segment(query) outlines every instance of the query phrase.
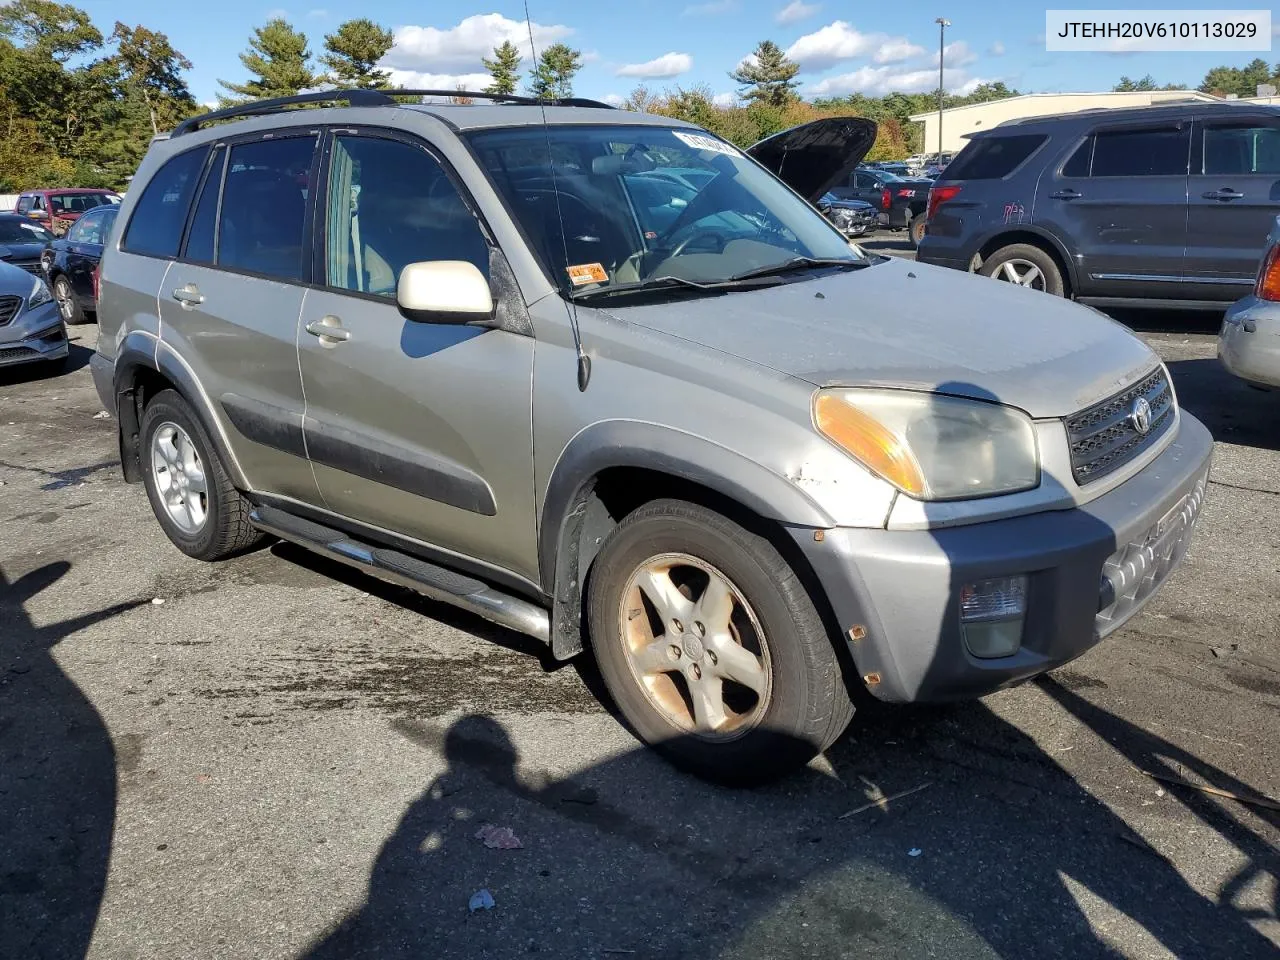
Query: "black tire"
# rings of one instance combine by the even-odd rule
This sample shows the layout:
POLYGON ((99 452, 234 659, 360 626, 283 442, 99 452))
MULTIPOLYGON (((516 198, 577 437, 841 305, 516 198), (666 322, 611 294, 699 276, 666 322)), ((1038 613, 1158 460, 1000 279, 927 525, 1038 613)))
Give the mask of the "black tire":
POLYGON ((249 522, 250 506, 235 488, 222 465, 204 428, 182 396, 173 390, 164 390, 153 397, 144 410, 140 430, 140 444, 144 484, 155 515, 162 528, 174 545, 191 557, 207 561, 215 561, 237 554, 257 545, 267 538, 249 522), (153 442, 157 431, 167 422, 180 427, 190 439, 203 469, 205 490, 203 501, 205 511, 204 522, 193 532, 183 530, 170 516, 158 487, 153 464, 153 442))
POLYGON ((65 274, 57 274, 53 281, 53 294, 64 322, 70 325, 81 325, 87 323, 88 319, 80 305, 68 278, 65 274))
POLYGON ((590 640, 601 674, 621 713, 636 734, 678 766, 706 779, 739 785, 763 782, 803 765, 834 742, 847 727, 854 710, 832 642, 813 601, 791 567, 770 542, 709 509, 680 500, 658 500, 630 513, 610 536, 593 565, 588 586, 590 640), (713 566, 734 585, 754 611, 768 645, 770 689, 767 701, 761 700, 759 722, 733 739, 710 740, 677 725, 652 702, 630 664, 624 645, 622 604, 629 579, 647 560, 668 553, 684 553, 713 566))
POLYGON ((909 228, 910 236, 913 246, 918 247, 925 235, 926 221, 924 215, 918 215, 912 219, 909 228))
POLYGON ((996 251, 984 261, 978 272, 985 277, 994 277, 1008 262, 1019 261, 1032 264, 1039 270, 1043 280, 1042 284, 1035 284, 1033 288, 1060 297, 1066 295, 1062 273, 1052 256, 1041 248, 1030 244, 1011 244, 996 251))

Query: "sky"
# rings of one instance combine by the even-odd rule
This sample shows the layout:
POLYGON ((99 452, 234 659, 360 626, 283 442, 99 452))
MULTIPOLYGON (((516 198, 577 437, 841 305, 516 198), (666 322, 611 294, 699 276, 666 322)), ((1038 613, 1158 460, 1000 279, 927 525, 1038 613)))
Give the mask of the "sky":
MULTIPOLYGON (((574 85, 577 95, 617 101, 642 82, 656 91, 675 86, 708 85, 722 103, 732 102, 737 88, 727 75, 762 39, 773 39, 801 66, 801 93, 808 97, 854 93, 918 92, 936 89, 939 39, 935 17, 946 16, 945 87, 964 94, 980 82, 1000 80, 1025 92, 1109 90, 1122 75, 1196 87, 1212 65, 1242 65, 1256 56, 1280 62, 1280 53, 1051 53, 1044 50, 1045 8, 1015 3, 993 4, 988 0, 947 0, 933 4, 804 0, 644 0, 623 4, 528 0, 537 49, 559 40, 583 52, 585 64, 574 85)), ((248 77, 237 57, 246 48, 252 29, 273 16, 283 16, 309 36, 313 53, 320 53, 325 35, 350 16, 367 16, 394 30, 396 41, 384 64, 403 85, 453 88, 459 83, 479 89, 488 81, 479 59, 506 38, 529 49, 523 4, 488 0, 437 0, 429 4, 395 0, 372 0, 355 8, 326 0, 228 0, 189 6, 168 0, 80 0, 106 35, 116 19, 160 30, 195 64, 187 79, 198 101, 212 102, 220 79, 242 81, 248 77)), ((1183 4, 1164 2, 1159 8, 1178 9, 1183 4)))

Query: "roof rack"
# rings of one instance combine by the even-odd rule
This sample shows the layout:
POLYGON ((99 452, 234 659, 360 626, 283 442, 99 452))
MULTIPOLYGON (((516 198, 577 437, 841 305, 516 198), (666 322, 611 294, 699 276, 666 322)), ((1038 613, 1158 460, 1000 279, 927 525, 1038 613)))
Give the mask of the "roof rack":
POLYGON ((584 98, 541 99, 516 95, 460 90, 422 89, 345 89, 313 92, 284 97, 253 101, 195 116, 182 121, 169 133, 170 139, 199 130, 212 122, 281 112, 300 105, 323 103, 343 103, 350 107, 389 106, 402 105, 398 97, 434 97, 478 99, 512 105, 585 107, 614 109, 611 104, 584 98))

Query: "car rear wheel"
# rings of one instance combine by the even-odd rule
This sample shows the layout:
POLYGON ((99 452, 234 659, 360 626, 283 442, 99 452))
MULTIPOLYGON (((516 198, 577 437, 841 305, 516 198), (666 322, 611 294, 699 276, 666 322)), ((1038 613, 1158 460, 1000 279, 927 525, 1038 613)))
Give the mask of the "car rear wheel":
POLYGON ((193 558, 209 561, 223 559, 255 545, 265 538, 249 521, 249 504, 241 497, 221 465, 205 430, 180 394, 170 389, 156 394, 144 411, 140 433, 144 471, 144 482, 153 510, 164 532, 179 549, 193 558))
POLYGON ((61 316, 67 324, 76 325, 87 323, 87 319, 76 298, 73 290, 68 279, 65 275, 58 275, 53 282, 53 295, 61 316))
POLYGON ((918 215, 910 222, 910 238, 914 246, 918 247, 925 235, 926 221, 923 215, 918 215))
POLYGON ((833 743, 848 724, 854 710, 830 638, 809 594, 770 541, 703 507, 677 500, 660 500, 641 507, 625 519, 611 535, 592 568, 588 592, 591 644, 607 687, 633 731, 679 766, 712 780, 742 784, 767 780, 804 763, 833 743))
POLYGON ((1062 275, 1056 263, 1048 253, 1038 247, 1028 244, 1012 244, 998 250, 985 260, 979 270, 981 275, 1059 296, 1065 295, 1062 275))

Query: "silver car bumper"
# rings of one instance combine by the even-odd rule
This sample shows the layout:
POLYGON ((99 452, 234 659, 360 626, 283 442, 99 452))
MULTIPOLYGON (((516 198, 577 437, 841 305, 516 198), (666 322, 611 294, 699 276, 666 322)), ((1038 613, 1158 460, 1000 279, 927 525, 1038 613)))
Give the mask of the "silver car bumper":
POLYGON ((1266 301, 1250 295, 1233 304, 1226 313, 1218 341, 1218 357, 1228 371, 1238 378, 1256 386, 1267 388, 1280 388, 1280 302, 1266 301))
POLYGON ((65 326, 54 304, 50 303, 19 314, 11 323, 0 327, 0 367, 65 358, 70 351, 65 326))

